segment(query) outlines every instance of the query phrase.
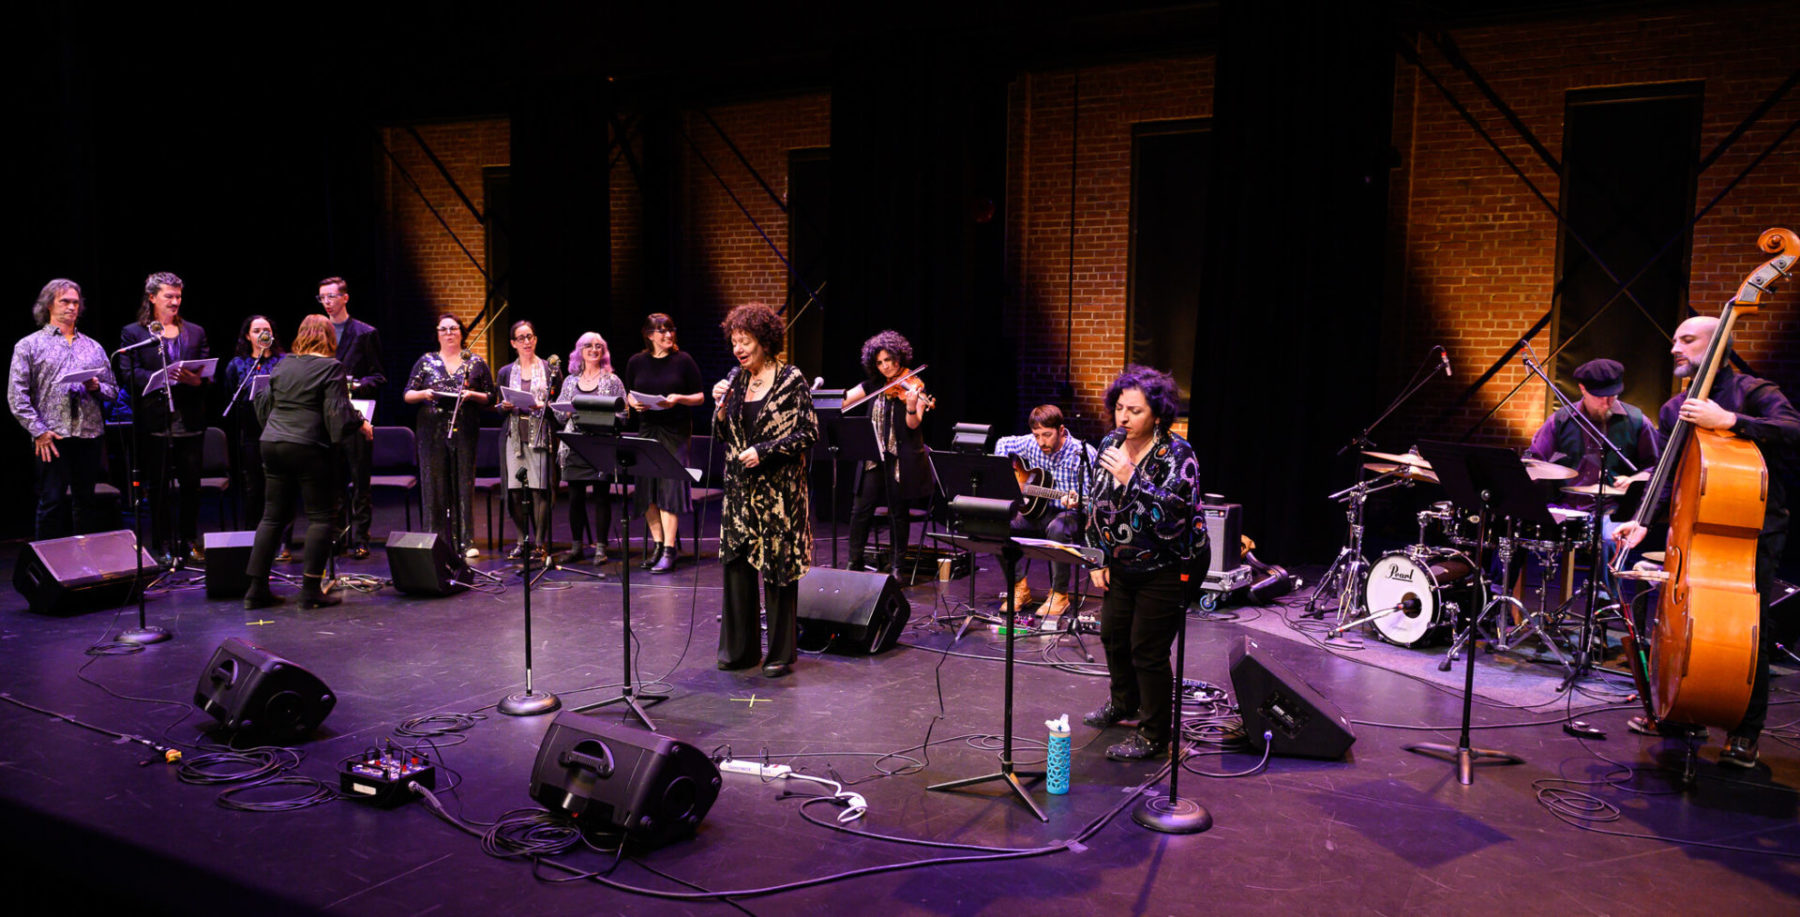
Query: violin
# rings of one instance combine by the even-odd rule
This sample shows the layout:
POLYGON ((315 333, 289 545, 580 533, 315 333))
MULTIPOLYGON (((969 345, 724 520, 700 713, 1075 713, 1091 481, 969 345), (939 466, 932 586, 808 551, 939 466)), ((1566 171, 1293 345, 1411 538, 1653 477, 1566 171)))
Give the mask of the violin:
POLYGON ((935 398, 927 394, 922 380, 915 376, 901 379, 894 385, 883 390, 886 398, 903 401, 907 394, 911 394, 915 396, 921 412, 935 408, 935 398))

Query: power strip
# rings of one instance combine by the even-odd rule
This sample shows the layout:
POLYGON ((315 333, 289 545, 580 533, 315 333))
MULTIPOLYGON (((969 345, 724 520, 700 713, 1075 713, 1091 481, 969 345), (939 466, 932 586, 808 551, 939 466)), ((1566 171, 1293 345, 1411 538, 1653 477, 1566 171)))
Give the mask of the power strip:
POLYGON ((718 768, 721 772, 742 774, 759 777, 763 779, 771 779, 785 777, 793 771, 789 765, 764 765, 756 762, 737 759, 728 759, 718 763, 718 768))

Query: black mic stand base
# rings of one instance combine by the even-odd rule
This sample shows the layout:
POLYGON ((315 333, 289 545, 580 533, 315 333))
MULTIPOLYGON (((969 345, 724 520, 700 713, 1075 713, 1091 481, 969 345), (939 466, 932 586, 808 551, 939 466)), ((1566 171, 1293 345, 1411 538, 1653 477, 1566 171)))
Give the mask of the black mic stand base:
POLYGON ((1192 834, 1204 832, 1212 827, 1214 821, 1209 811, 1192 800, 1184 798, 1172 798, 1166 795, 1153 795, 1147 797, 1134 809, 1132 817, 1137 824, 1152 831, 1168 834, 1192 834))
POLYGON ((556 711, 562 706, 560 700, 556 695, 546 692, 538 692, 528 689, 526 691, 510 695, 496 705, 500 713, 511 716, 532 716, 556 711))
POLYGON ((584 713, 588 711, 618 703, 624 703, 631 714, 636 716, 641 723, 652 732, 656 731, 656 726, 649 717, 643 705, 639 703, 639 696, 653 703, 666 699, 665 697, 652 695, 640 695, 634 692, 629 692, 578 708, 574 712, 584 713))
POLYGON ((1473 783, 1474 766, 1482 763, 1513 764, 1524 764, 1524 759, 1507 752, 1436 743, 1419 743, 1403 746, 1405 750, 1456 763, 1459 783, 1466 786, 1473 783))
POLYGON ((154 625, 146 625, 123 631, 116 637, 120 642, 138 645, 148 645, 168 641, 172 635, 164 628, 154 625))

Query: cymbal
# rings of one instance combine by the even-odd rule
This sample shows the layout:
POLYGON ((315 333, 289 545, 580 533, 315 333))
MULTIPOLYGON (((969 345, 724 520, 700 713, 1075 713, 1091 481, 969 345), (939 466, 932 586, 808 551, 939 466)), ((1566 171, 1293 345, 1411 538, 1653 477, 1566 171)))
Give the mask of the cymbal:
POLYGON ((1600 496, 1607 497, 1622 496, 1628 492, 1628 487, 1618 486, 1609 486, 1597 483, 1588 485, 1565 486, 1560 489, 1565 493, 1590 497, 1600 496))
POLYGON ((1381 463, 1365 463, 1363 467, 1367 470, 1379 474, 1396 473, 1394 477, 1414 481, 1421 481, 1435 484, 1440 483, 1438 476, 1432 470, 1405 464, 1381 463))
POLYGON ((1564 480, 1576 477, 1578 473, 1575 469, 1528 457, 1521 459, 1529 476, 1532 480, 1564 480))
POLYGON ((1431 469, 1430 463, 1421 456, 1415 453, 1384 453, 1364 450, 1364 455, 1386 462, 1407 465, 1418 468, 1431 469))

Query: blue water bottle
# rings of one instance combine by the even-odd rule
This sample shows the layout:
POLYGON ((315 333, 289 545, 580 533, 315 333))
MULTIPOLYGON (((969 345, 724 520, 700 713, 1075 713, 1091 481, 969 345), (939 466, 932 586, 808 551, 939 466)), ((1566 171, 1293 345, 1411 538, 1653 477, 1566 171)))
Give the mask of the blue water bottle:
POLYGON ((1068 794, 1070 787, 1071 739, 1068 715, 1064 714, 1059 720, 1045 721, 1049 731, 1046 771, 1048 792, 1055 795, 1068 794))

